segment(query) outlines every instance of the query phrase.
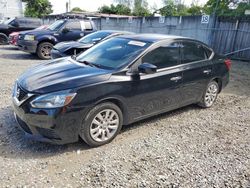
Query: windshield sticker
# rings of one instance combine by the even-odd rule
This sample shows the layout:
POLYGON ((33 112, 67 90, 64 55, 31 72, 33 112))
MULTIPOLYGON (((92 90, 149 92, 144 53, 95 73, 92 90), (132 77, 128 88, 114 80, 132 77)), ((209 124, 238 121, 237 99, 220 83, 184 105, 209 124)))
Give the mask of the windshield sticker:
POLYGON ((129 41, 128 43, 129 45, 133 45, 142 47, 146 45, 146 43, 138 41, 129 41))

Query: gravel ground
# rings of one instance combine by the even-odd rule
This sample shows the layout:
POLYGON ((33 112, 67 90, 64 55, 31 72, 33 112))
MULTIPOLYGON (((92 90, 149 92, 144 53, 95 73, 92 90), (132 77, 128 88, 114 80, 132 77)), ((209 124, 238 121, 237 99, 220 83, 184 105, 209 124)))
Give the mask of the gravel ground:
POLYGON ((10 46, 1 46, 0 51, 0 93, 0 187, 250 187, 250 66, 249 62, 234 62, 232 68, 231 81, 227 88, 220 94, 215 105, 209 109, 202 109, 193 105, 140 122, 123 128, 122 131, 112 143, 98 148, 90 148, 82 142, 61 146, 52 145, 31 141, 24 138, 21 130, 19 130, 13 116, 10 96, 13 83, 18 76, 27 68, 41 62, 34 56, 21 52, 10 46))

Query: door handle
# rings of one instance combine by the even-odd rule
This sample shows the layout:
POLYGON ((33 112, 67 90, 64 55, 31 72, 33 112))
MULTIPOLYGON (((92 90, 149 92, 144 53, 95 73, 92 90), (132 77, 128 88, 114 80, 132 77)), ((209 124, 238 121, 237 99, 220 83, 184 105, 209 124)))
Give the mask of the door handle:
POLYGON ((209 70, 204 70, 203 72, 204 74, 208 74, 211 73, 211 69, 207 69, 209 70))
POLYGON ((180 76, 176 76, 178 77, 173 77, 169 79, 172 81, 177 81, 183 78, 180 76))

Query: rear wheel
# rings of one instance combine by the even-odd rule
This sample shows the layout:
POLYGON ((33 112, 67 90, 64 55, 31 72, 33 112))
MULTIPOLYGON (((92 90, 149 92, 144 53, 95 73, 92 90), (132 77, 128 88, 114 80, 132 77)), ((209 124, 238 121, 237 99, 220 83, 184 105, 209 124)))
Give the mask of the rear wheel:
POLYGON ((80 137, 89 145, 94 147, 103 145, 110 142, 111 141, 115 138, 121 129, 123 120, 123 116, 121 111, 119 107, 113 103, 107 102, 108 103, 103 103, 96 106, 91 110, 90 111, 83 122, 80 133, 80 137))
POLYGON ((53 43, 52 45, 50 42, 43 42, 39 44, 37 49, 37 53, 38 57, 42 59, 47 60, 51 58, 51 51, 53 47, 53 43))
POLYGON ((219 92, 219 86, 217 82, 215 81, 211 81, 208 85, 205 93, 202 98, 201 102, 198 103, 198 105, 202 107, 207 108, 211 107, 214 103, 215 102, 219 92))

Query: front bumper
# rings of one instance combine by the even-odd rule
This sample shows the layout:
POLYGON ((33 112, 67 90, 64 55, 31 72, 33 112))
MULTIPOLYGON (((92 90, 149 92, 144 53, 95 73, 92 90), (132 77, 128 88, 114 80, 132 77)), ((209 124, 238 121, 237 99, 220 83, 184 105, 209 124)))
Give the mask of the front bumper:
POLYGON ((20 40, 19 38, 18 43, 18 48, 23 51, 31 53, 36 53, 38 42, 39 41, 32 41, 20 40))
POLYGON ((9 44, 17 46, 17 44, 18 36, 9 36, 9 44))
POLYGON ((60 52, 60 51, 56 49, 52 49, 51 52, 51 59, 55 59, 64 57, 69 56, 65 54, 60 52))
POLYGON ((28 99, 23 103, 19 106, 16 103, 13 96, 12 104, 14 111, 15 117, 20 127, 25 133, 26 137, 34 140, 56 144, 65 144, 70 143, 77 142, 79 138, 79 132, 81 127, 82 119, 85 115, 86 109, 84 108, 73 108, 67 107, 51 109, 43 109, 31 108, 30 103, 31 99, 28 99))

